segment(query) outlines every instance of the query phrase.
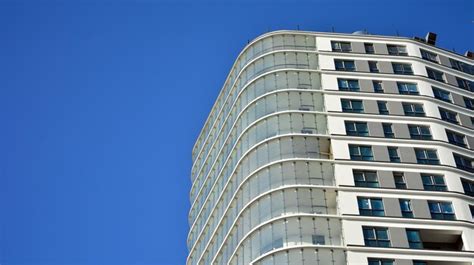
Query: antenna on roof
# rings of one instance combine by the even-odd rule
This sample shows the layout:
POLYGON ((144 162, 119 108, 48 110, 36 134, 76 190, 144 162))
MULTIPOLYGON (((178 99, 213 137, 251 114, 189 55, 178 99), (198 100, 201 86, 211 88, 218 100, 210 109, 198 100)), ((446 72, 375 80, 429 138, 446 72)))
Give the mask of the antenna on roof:
POLYGON ((298 24, 297 26, 297 30, 300 30, 300 28, 298 24))
POLYGON ((399 33, 398 28, 396 31, 396 36, 400 36, 399 33))
POLYGON ((332 32, 335 32, 335 29, 333 25, 332 28, 332 32))

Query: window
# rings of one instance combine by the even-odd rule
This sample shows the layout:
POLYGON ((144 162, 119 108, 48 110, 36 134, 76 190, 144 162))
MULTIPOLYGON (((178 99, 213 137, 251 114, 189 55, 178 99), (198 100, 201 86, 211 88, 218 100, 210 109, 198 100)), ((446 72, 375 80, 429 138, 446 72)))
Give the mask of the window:
POLYGON ((474 110, 474 99, 465 97, 463 97, 465 104, 466 108, 473 110, 474 110))
POLYGON ((367 62, 369 63, 369 68, 370 72, 374 73, 378 73, 379 71, 378 67, 378 63, 375 61, 371 61, 367 62))
POLYGON ((392 128, 392 124, 390 123, 382 123, 382 125, 384 133, 384 137, 387 138, 394 138, 395 136, 392 128))
POLYGON ((408 199, 399 199, 399 202, 401 210, 402 216, 406 218, 412 218, 414 217, 413 212, 411 205, 411 201, 408 199))
POLYGON ((458 87, 466 90, 473 91, 474 91, 474 82, 470 81, 457 77, 456 78, 458 85, 458 87))
POLYGON ((417 84, 415 83, 397 82, 397 84, 398 90, 400 94, 412 94, 416 95, 419 94, 418 87, 417 89, 417 84))
POLYGON ((325 236, 323 235, 313 235, 312 238, 312 243, 315 245, 325 245, 325 236))
POLYGON ((429 78, 430 78, 437 81, 444 82, 444 80, 443 73, 439 71, 429 68, 426 68, 427 73, 429 78))
POLYGON ((351 43, 347 42, 332 41, 331 43, 332 47, 332 51, 341 52, 350 52, 352 51, 351 47, 351 43))
POLYGON ((389 111, 387 107, 387 102, 385 101, 377 101, 378 111, 379 109, 379 114, 385 115, 389 115, 389 111))
POLYGON ((406 116, 425 116, 423 105, 418 103, 402 103, 402 105, 404 112, 406 116))
POLYGON ((439 108, 440 115, 442 120, 447 121, 451 123, 459 124, 458 123, 457 114, 455 112, 447 110, 448 109, 439 108))
POLYGON ((413 265, 427 265, 427 262, 425 261, 413 260, 413 265))
POLYGON ((374 45, 371 43, 364 43, 365 51, 368 54, 374 54, 375 52, 374 45))
POLYGON ((357 100, 341 99, 342 111, 344 112, 363 113, 364 111, 363 104, 361 100, 357 100))
POLYGON ((375 80, 371 83, 373 83, 374 91, 376 93, 384 93, 383 87, 382 85, 382 81, 377 81, 375 80))
POLYGON ((379 184, 377 174, 375 171, 364 171, 354 170, 353 173, 355 185, 357 187, 370 187, 375 188, 379 187, 379 184))
POLYGON ((366 122, 359 122, 349 121, 345 121, 346 134, 348 135, 355 136, 369 136, 369 134, 367 124, 366 122))
POLYGON ((451 143, 462 147, 466 147, 465 136, 461 134, 454 132, 455 131, 446 130, 447 137, 450 144, 451 143))
POLYGON ((371 146, 363 146, 353 145, 349 145, 350 156, 351 160, 361 160, 368 161, 373 160, 373 155, 371 146))
POLYGON ((461 179, 461 181, 463 188, 465 194, 469 196, 474 197, 474 182, 466 179, 461 179))
POLYGON ((394 260, 392 259, 381 259, 369 258, 368 261, 368 265, 392 265, 394 264, 394 260))
POLYGON ((390 241, 388 232, 388 228, 382 227, 363 227, 363 232, 365 244, 366 246, 377 247, 390 247, 390 241))
POLYGON ((450 59, 450 61, 452 68, 469 74, 474 74, 474 66, 452 59, 450 59))
POLYGON ((395 186, 398 189, 407 189, 407 185, 405 179, 404 173, 402 172, 393 172, 393 174, 395 186))
POLYGON ((434 93, 434 97, 443 101, 450 102, 450 103, 452 102, 450 92, 446 91, 436 87, 432 87, 433 93, 434 93))
POLYGON ((336 70, 345 71, 355 71, 355 65, 353 60, 335 60, 335 64, 336 70))
POLYGON ((413 75, 413 71, 411 67, 411 64, 401 63, 392 63, 393 70, 395 74, 412 75, 413 75))
POLYGON ((423 59, 438 63, 438 61, 437 54, 431 52, 425 51, 427 50, 420 49, 421 55, 423 59))
POLYGON ((436 150, 432 149, 423 149, 415 148, 415 152, 418 164, 427 164, 438 165, 439 163, 439 159, 438 159, 436 150))
POLYGON ((391 55, 407 56, 408 54, 405 46, 397 45, 387 45, 388 53, 391 55))
POLYGON ((425 174, 421 174, 422 181, 424 189, 424 190, 435 191, 447 191, 447 187, 443 176, 441 175, 425 174))
POLYGON ((429 126, 419 125, 408 125, 408 127, 411 139, 430 140, 432 139, 432 137, 429 126))
POLYGON ((384 209, 382 199, 378 198, 362 198, 358 197, 358 204, 360 215, 367 216, 384 216, 384 209))
POLYGON ((474 205, 469 205, 469 208, 471 213, 471 217, 474 218, 474 205))
POLYGON ((401 162, 400 157, 398 153, 398 148, 396 147, 387 147, 388 152, 389 156, 390 162, 400 163, 401 162))
POLYGON ((421 238, 419 230, 407 229, 406 232, 409 245, 409 248, 414 249, 421 249, 423 248, 423 244, 421 238))
POLYGON ((432 219, 445 220, 455 220, 455 216, 453 208, 451 202, 433 201, 429 201, 428 203, 432 219))
POLYGON ((471 172, 474 172, 474 169, 472 165, 472 158, 471 158, 461 155, 454 153, 453 154, 453 155, 455 162, 457 168, 471 172))
POLYGON ((338 84, 339 90, 348 91, 359 91, 360 89, 359 82, 358 80, 350 79, 338 79, 338 84))

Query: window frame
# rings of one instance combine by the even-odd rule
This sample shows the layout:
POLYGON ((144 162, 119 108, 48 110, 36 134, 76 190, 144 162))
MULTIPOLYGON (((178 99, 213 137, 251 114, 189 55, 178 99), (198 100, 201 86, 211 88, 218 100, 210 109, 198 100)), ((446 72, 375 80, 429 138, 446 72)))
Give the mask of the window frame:
POLYGON ((423 186, 423 189, 429 191, 448 191, 445 179, 443 175, 432 174, 426 173, 421 173, 421 178, 423 186), (442 183, 438 180, 441 179, 442 183))
POLYGON ((383 200, 382 198, 364 197, 357 197, 357 198, 359 213, 362 216, 385 216, 384 205, 383 200), (367 205, 367 208, 363 207, 367 205))
POLYGON ((341 78, 337 78, 338 88, 341 91, 360 91, 360 87, 359 80, 357 79, 351 79, 341 78))
POLYGON ((437 54, 420 48, 420 50, 421 58, 432 62, 439 63, 438 55, 437 54))
POLYGON ((367 122, 355 121, 344 121, 345 125, 346 133, 346 135, 351 136, 361 136, 365 137, 369 136, 369 132, 367 122), (349 129, 354 129, 352 130, 347 130, 349 129), (358 130, 361 129, 363 130, 358 130))
POLYGON ((439 220, 456 220, 455 212, 453 207, 452 202, 444 201, 437 201, 429 200, 428 202, 428 206, 431 216, 432 219, 439 220), (449 207, 450 211, 446 211, 449 207))
POLYGON ((401 211, 402 217, 407 218, 414 218, 413 209, 411 203, 411 199, 401 199, 400 197, 399 202, 399 203, 401 211), (406 209, 405 207, 406 205, 406 209))
POLYGON ((416 148, 414 148, 417 161, 418 164, 434 165, 438 165, 440 164, 439 157, 437 154, 437 150, 436 149, 416 148), (418 155, 421 154, 422 156, 418 155), (434 153, 434 157, 433 155, 434 153))
POLYGON ((413 69, 411 64, 409 63, 392 62, 392 67, 394 74, 407 75, 414 75, 413 69))
POLYGON ((466 140, 466 136, 460 133, 447 129, 445 129, 446 135, 448 139, 448 142, 455 145, 463 147, 467 147, 466 140))
MULTIPOLYGON (((341 106, 342 112, 351 113, 364 113, 364 105, 362 100, 356 99, 345 99, 341 98, 341 106), (354 103, 360 103, 360 108, 354 108, 354 103), (345 108, 345 103, 349 103, 348 104, 350 108, 345 108)), ((347 104, 346 105, 347 107, 347 104)))
POLYGON ((429 125, 428 125, 409 124, 408 123, 408 128, 410 135, 410 139, 426 140, 430 140, 434 139, 432 137, 431 130, 429 125), (419 134, 413 134, 412 131, 413 133, 412 129, 416 129, 416 132, 419 134), (424 131, 426 128, 429 134, 423 133, 423 129, 424 131))
POLYGON ((387 50, 389 55, 404 56, 408 56, 408 52, 406 46, 402 45, 391 44, 387 44, 387 50))
POLYGON ((338 59, 334 59, 335 69, 335 70, 340 71, 356 71, 355 61, 353 60, 338 59), (352 66, 351 68, 350 66, 351 64, 352 66), (348 65, 346 64, 349 64, 349 67, 348 65))
POLYGON ((365 246, 374 247, 391 247, 391 243, 389 229, 386 227, 362 226, 362 231, 363 229, 364 244, 365 246), (386 235, 386 239, 385 237, 381 238, 382 233, 386 235), (370 232, 372 237, 366 237, 370 234, 367 233, 370 232))
POLYGON ((404 111, 405 116, 421 117, 425 117, 426 115, 423 104, 421 103, 402 102, 402 107, 404 111))
POLYGON ((341 41, 331 41, 331 47, 333 52, 352 52, 352 47, 351 42, 341 41), (340 47, 335 47, 338 46, 340 47), (349 49, 346 48, 348 47, 349 49))
POLYGON ((444 121, 455 124, 459 124, 459 118, 456 112, 440 107, 438 107, 441 119, 444 121))
POLYGON ((377 101, 377 105, 379 114, 382 115, 390 115, 389 110, 387 106, 387 101, 377 101), (380 107, 383 106, 382 108, 380 107))
POLYGON ((432 68, 426 67, 427 77, 433 80, 445 83, 445 73, 443 72, 432 68))
POLYGON ((367 145, 357 145, 349 144, 349 149, 350 159, 356 161, 374 161, 373 151, 371 146, 367 145), (365 151, 362 150, 368 150, 369 155, 364 155, 365 151), (351 152, 354 150, 358 150, 357 151, 356 153, 351 152))
POLYGON ((405 176, 403 172, 394 172, 392 173, 395 186, 396 189, 407 189, 407 185, 405 176), (399 181, 400 180, 402 181, 399 181))
POLYGON ((380 186, 378 179, 378 175, 376 171, 362 170, 353 170, 354 185, 357 187, 362 187, 379 188, 380 186), (362 176, 359 179, 358 176, 362 176), (374 179, 371 178, 374 177, 374 179))
POLYGON ((450 92, 446 90, 436 87, 432 86, 432 88, 433 94, 435 98, 443 101, 446 102, 452 103, 452 97, 450 92))
POLYGON ((419 91, 418 88, 417 83, 407 82, 397 82, 397 86, 399 93, 399 94, 414 95, 419 95, 419 91))

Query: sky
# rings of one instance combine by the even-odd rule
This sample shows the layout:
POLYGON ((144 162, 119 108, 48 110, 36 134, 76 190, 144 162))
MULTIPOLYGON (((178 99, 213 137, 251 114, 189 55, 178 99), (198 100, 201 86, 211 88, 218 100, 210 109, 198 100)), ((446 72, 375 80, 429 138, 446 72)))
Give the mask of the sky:
POLYGON ((294 29, 351 33, 362 28, 379 35, 424 36, 429 31, 438 33, 438 46, 464 53, 467 49, 474 50, 474 4, 473 0, 425 1, 252 1, 228 1, 74 0, 0 0, 0 265, 27 264, 109 264, 162 265, 186 264, 187 246, 191 156, 192 147, 236 57, 248 41, 270 30, 294 29))

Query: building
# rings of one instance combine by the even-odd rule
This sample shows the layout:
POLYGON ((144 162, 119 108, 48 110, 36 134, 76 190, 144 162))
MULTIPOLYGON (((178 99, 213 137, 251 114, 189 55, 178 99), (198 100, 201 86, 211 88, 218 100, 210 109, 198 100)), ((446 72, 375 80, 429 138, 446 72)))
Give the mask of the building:
POLYGON ((295 31, 278 31, 262 35, 247 45, 237 58, 193 149, 192 186, 190 193, 191 207, 189 215, 190 230, 188 238, 189 256, 186 264, 329 264, 466 265, 474 261, 474 177, 473 173, 474 141, 474 68, 471 53, 464 56, 436 47, 433 33, 427 39, 372 35, 361 33, 345 34, 295 31))

